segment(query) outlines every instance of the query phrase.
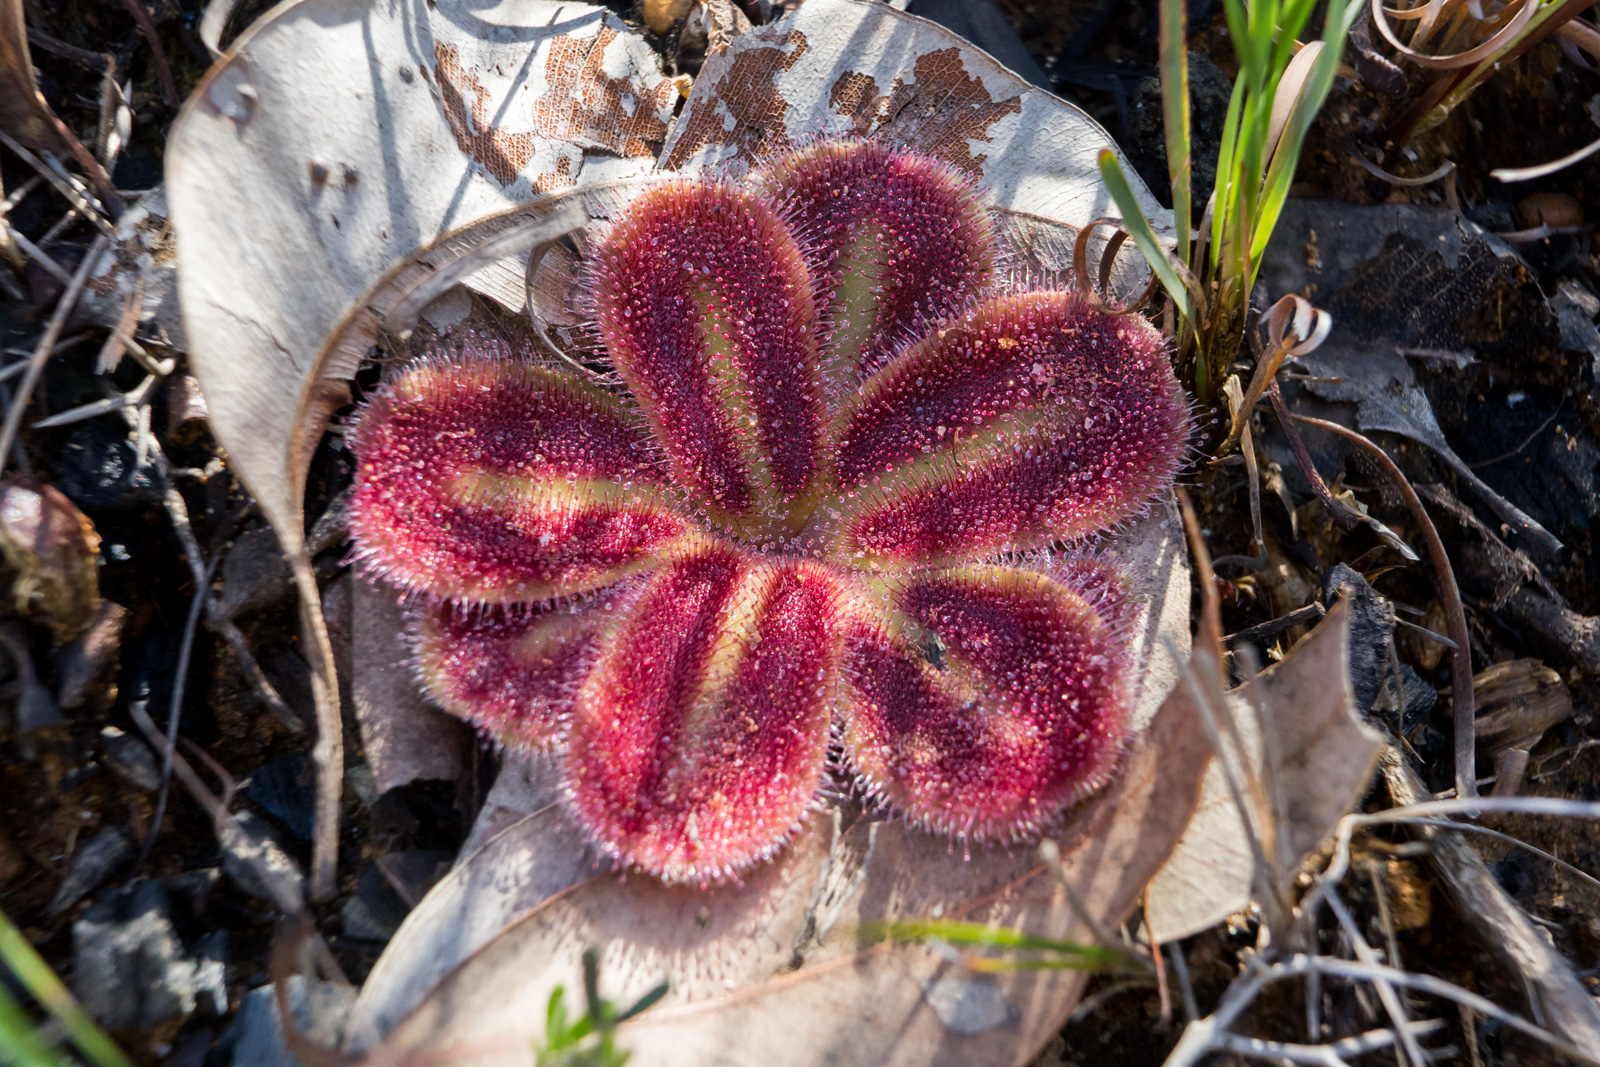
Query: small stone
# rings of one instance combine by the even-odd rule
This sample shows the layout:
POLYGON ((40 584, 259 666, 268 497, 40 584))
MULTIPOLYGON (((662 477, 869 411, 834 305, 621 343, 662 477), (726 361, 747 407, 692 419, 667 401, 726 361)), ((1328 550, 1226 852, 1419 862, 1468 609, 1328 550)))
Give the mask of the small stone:
POLYGON ((114 698, 115 690, 111 687, 119 664, 121 635, 128 616, 128 608, 108 600, 102 600, 96 614, 85 631, 62 649, 58 656, 58 685, 57 702, 62 709, 70 710, 83 706, 93 692, 108 705, 114 698))
POLYGON ((293 581, 291 572, 276 535, 269 527, 262 527, 240 535, 229 549, 223 567, 222 610, 227 617, 232 618, 244 612, 272 607, 284 602, 293 595, 293 581))
POLYGON ((351 939, 383 943, 391 939, 410 909, 376 866, 370 866, 360 877, 356 894, 345 901, 341 909, 344 936, 351 939))
POLYGON ((288 901, 300 902, 303 898, 304 876, 298 865, 278 843, 263 820, 249 812, 240 811, 233 815, 239 831, 226 826, 218 837, 223 850, 223 871, 241 890, 274 902, 281 907, 288 901))
MULTIPOLYGON (((224 1040, 224 1047, 231 1050, 231 1059, 227 1060, 234 1067, 302 1067, 301 1062, 289 1053, 285 1046, 273 986, 267 985, 250 991, 243 997, 233 1028, 224 1040)), ((310 1041, 324 1048, 337 1048, 344 1040, 346 1023, 357 993, 353 987, 330 982, 309 982, 300 974, 288 978, 288 999, 297 1030, 310 1041)))
POLYGON ((315 766, 305 753, 295 753, 269 762, 251 773, 242 790, 242 794, 281 821, 301 840, 310 841, 314 832, 315 812, 315 766))
POLYGON ((101 1025, 109 1029, 144 1028, 201 1011, 217 1016, 225 1015, 228 1004, 225 973, 228 952, 227 931, 209 933, 191 950, 185 948, 171 920, 169 897, 160 882, 147 880, 109 895, 73 924, 73 989, 80 1001, 101 1025))
POLYGON ((408 908, 415 907, 431 888, 449 871, 454 855, 453 851, 440 849, 411 849, 379 857, 375 865, 391 887, 408 908))
POLYGON ((41 617, 48 622, 58 641, 67 642, 83 631, 95 617, 99 606, 98 570, 99 536, 90 520, 58 489, 25 476, 14 476, 0 483, 0 549, 15 575, 11 583, 11 595, 19 614, 41 617))
POLYGON ((1013 1013, 999 986, 992 979, 947 976, 922 982, 923 996, 945 1028, 955 1034, 966 1035, 981 1033, 1007 1022, 1013 1013))
POLYGON ((1516 221, 1525 228, 1543 226, 1558 228, 1581 226, 1585 220, 1583 206, 1577 198, 1566 192, 1542 191, 1531 194, 1516 204, 1516 221))
POLYGON ((116 727, 107 726, 100 732, 100 743, 106 766, 134 786, 147 791, 156 791, 160 784, 160 766, 154 754, 146 745, 116 727))
POLYGON ((52 918, 63 913, 113 874, 119 868, 133 858, 135 846, 132 836, 123 828, 112 826, 102 830, 83 845, 72 858, 66 875, 46 910, 52 918))

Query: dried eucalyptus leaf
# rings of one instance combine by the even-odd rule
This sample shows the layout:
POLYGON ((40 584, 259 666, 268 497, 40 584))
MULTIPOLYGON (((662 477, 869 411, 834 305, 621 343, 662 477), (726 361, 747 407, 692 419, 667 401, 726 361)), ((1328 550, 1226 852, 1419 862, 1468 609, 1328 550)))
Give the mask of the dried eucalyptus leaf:
MULTIPOLYGON (((1257 699, 1247 701, 1242 692, 1229 693, 1228 704, 1255 775, 1269 785, 1269 809, 1251 815, 1257 827, 1271 826, 1268 839, 1279 843, 1272 877, 1281 885, 1303 857, 1319 844, 1358 800, 1369 781, 1384 740, 1361 720, 1355 706, 1348 670, 1349 609, 1340 604, 1282 660, 1249 683, 1257 699)), ((1240 813, 1232 799, 1220 764, 1214 756, 1206 772, 1199 808, 1169 860, 1151 883, 1145 900, 1145 918, 1153 936, 1162 943, 1198 933, 1248 905, 1252 898, 1254 861, 1240 813)))
POLYGON ((600 7, 549 0, 522 0, 491 10, 453 1, 411 7, 308 0, 280 8, 246 32, 205 78, 174 126, 168 153, 168 185, 180 247, 180 293, 193 366, 206 395, 216 436, 286 542, 298 536, 304 456, 296 422, 313 363, 327 336, 390 265, 447 231, 597 172, 612 176, 647 170, 666 131, 675 92, 642 40, 600 7))
MULTIPOLYGON (((1096 160, 1103 148, 1116 152, 1126 174, 1135 173, 1107 132, 1079 108, 1024 81, 993 58, 940 25, 868 0, 812 0, 780 21, 750 31, 709 56, 662 152, 661 167, 691 173, 750 164, 765 154, 827 136, 866 136, 938 157, 973 178, 994 208, 1066 226, 1073 232, 1098 217, 1120 215, 1098 176, 1096 160)), ((1118 291, 1138 291, 1150 272, 1132 246, 1119 256, 1112 283, 1118 291)), ((1160 238, 1173 239, 1171 215, 1135 180, 1134 190, 1160 238)))

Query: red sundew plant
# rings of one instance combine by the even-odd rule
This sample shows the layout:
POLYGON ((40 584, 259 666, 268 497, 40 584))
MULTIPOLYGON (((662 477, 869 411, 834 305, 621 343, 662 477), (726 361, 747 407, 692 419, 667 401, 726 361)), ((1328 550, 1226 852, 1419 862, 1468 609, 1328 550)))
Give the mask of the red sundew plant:
POLYGON ((1127 733, 1123 579, 1107 564, 1063 550, 1124 523, 1169 489, 1189 442, 1189 412, 1158 332, 1138 317, 1101 314, 1075 294, 1002 280, 1000 243, 978 194, 950 167, 913 153, 857 142, 821 144, 778 158, 741 182, 671 179, 636 195, 589 258, 584 279, 599 345, 616 381, 590 380, 477 337, 413 365, 375 395, 351 437, 358 462, 353 529, 367 571, 414 595, 419 671, 436 700, 510 746, 559 752, 572 814, 606 853, 666 881, 710 884, 772 856, 798 829, 823 789, 831 744, 861 791, 929 831, 988 841, 1027 838, 1109 778, 1127 733))

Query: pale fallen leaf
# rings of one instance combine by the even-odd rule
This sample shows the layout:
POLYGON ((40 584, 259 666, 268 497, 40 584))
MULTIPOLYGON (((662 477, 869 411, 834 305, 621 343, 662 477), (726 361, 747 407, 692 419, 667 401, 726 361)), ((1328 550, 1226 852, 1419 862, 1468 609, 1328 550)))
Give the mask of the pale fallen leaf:
POLYGON ((452 228, 593 172, 637 173, 651 166, 676 94, 644 42, 603 9, 581 4, 526 0, 489 13, 465 2, 407 6, 306 0, 277 8, 245 33, 202 80, 173 127, 167 150, 167 184, 179 246, 179 293, 191 364, 206 396, 214 434, 277 532, 293 568, 304 614, 317 703, 320 781, 313 895, 326 899, 333 891, 340 750, 337 684, 314 576, 304 549, 303 496, 305 469, 329 413, 348 400, 348 391, 310 373, 327 335, 392 263, 452 228))
MULTIPOLYGON (((1264 784, 1267 803, 1251 817, 1262 837, 1278 846, 1267 852, 1274 884, 1282 886, 1300 861, 1332 831, 1364 791, 1383 745, 1382 735, 1362 722, 1356 710, 1348 672, 1349 609, 1342 601, 1279 663, 1262 672, 1250 685, 1255 700, 1236 690, 1226 698, 1253 775, 1264 784)), ((1258 888, 1254 882, 1255 862, 1239 809, 1234 803, 1216 755, 1208 766, 1197 813, 1164 866, 1149 885, 1144 918, 1157 941, 1173 941, 1208 928, 1249 904, 1258 888)))
MULTIPOLYGON (((487 804, 483 818, 504 826, 418 904, 375 967, 355 1007, 351 1031, 359 1048, 393 1029, 385 1054, 425 1057, 448 1046, 456 1063, 521 1063, 553 987, 577 988, 582 949, 599 945, 606 993, 624 1003, 664 979, 672 984, 667 1001, 623 1030, 625 1044, 651 1063, 1023 1063, 1059 1027, 1088 977, 1078 972, 1029 972, 986 977, 967 972, 926 947, 865 943, 864 925, 887 919, 937 917, 992 922, 1054 937, 1093 940, 1032 848, 973 848, 969 858, 960 846, 833 801, 814 816, 806 832, 772 863, 749 874, 742 885, 707 892, 603 872, 564 812, 552 768, 537 761, 487 804)), ((1071 813, 1055 833, 1071 885, 1101 923, 1124 918, 1192 812, 1206 751, 1204 735, 1183 691, 1166 697, 1176 670, 1159 635, 1187 637, 1188 568, 1160 564, 1183 553, 1177 520, 1163 507, 1108 548, 1141 583, 1135 641, 1147 663, 1135 718, 1142 727, 1118 782, 1071 813)))
POLYGON ((210 406, 212 423, 232 462, 280 532, 298 522, 304 466, 293 463, 301 435, 295 424, 312 362, 330 331, 389 266, 442 233, 598 170, 626 174, 649 169, 671 112, 671 88, 645 44, 605 10, 583 4, 528 0, 497 13, 455 3, 400 8, 325 0, 306 0, 280 8, 247 31, 203 80, 174 127, 167 158, 173 217, 181 247, 180 294, 193 364, 210 406))

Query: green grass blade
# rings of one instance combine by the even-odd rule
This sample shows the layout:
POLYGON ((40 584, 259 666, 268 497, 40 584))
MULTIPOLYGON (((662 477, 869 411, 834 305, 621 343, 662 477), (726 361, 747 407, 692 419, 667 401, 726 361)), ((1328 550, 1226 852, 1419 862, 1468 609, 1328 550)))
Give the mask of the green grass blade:
POLYGON ((1240 60, 1241 70, 1240 84, 1247 80, 1244 72, 1251 67, 1252 58, 1248 55, 1249 47, 1249 33, 1248 14, 1242 0, 1224 0, 1224 9, 1230 37, 1235 43, 1235 48, 1240 60))
POLYGON ((96 1067, 132 1067, 129 1060, 82 1008, 60 980, 4 913, 0 911, 0 958, 27 992, 35 998, 60 1024, 84 1056, 96 1067))
POLYGON ((1252 94, 1259 95, 1270 92, 1270 81, 1276 73, 1271 61, 1274 35, 1278 27, 1281 4, 1278 0, 1254 0, 1249 6, 1249 48, 1251 61, 1244 69, 1248 69, 1250 80, 1249 89, 1252 94))
POLYGON ((17 1067, 67 1067, 68 1059, 51 1045, 40 1035, 22 1006, 11 996, 4 985, 0 983, 0 1063, 17 1067))
MULTIPOLYGON (((1350 23, 1349 10, 1357 7, 1363 0, 1350 0, 1342 10, 1336 2, 1330 5, 1325 46, 1318 57, 1286 124, 1278 147, 1265 178, 1262 200, 1251 244, 1251 260, 1257 264, 1270 239, 1287 197, 1304 143, 1312 122, 1328 96, 1336 76, 1344 42, 1350 23)), ((1254 268, 1249 283, 1254 284, 1254 268)))
POLYGON ((1122 216, 1124 226, 1181 314, 1191 321, 1195 319, 1186 287, 1174 269, 1165 249, 1159 242, 1120 167, 1115 153, 1109 149, 1102 149, 1098 161, 1100 173, 1122 216))
POLYGON ((1177 232, 1176 257, 1180 262, 1189 263, 1192 204, 1191 116, 1187 48, 1187 0, 1161 0, 1159 37, 1161 81, 1166 147, 1175 226, 1177 232))
POLYGON ((1223 228, 1232 206, 1231 200, 1235 182, 1233 174, 1244 95, 1243 79, 1236 81, 1227 112, 1220 146, 1215 179, 1210 248, 1211 261, 1214 274, 1220 267, 1224 235, 1223 228))
POLYGON ((1273 69, 1281 72, 1292 57, 1294 44, 1308 22, 1315 6, 1315 0, 1290 0, 1283 10, 1277 39, 1274 45, 1272 60, 1273 69))
POLYGON ((926 941, 936 939, 955 946, 986 947, 1031 955, 966 959, 966 965, 979 972, 998 972, 1024 970, 1094 970, 1141 971, 1145 969, 1143 962, 1130 953, 1113 948, 1043 937, 977 923, 945 920, 902 920, 879 925, 872 933, 895 941, 926 941))

